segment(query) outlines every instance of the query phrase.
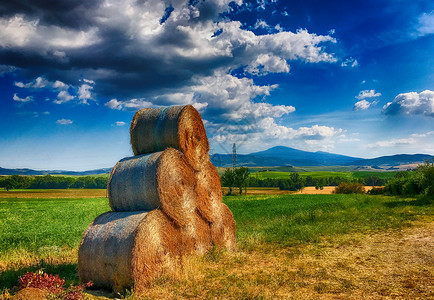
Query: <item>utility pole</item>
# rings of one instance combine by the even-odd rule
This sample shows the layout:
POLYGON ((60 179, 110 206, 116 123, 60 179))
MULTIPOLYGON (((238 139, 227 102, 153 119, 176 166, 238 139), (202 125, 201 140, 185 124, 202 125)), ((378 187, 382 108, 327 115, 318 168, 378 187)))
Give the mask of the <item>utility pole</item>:
POLYGON ((232 151, 233 149, 232 159, 233 169, 237 168, 236 167, 236 155, 237 157, 236 150, 236 145, 234 142, 233 144, 232 151))

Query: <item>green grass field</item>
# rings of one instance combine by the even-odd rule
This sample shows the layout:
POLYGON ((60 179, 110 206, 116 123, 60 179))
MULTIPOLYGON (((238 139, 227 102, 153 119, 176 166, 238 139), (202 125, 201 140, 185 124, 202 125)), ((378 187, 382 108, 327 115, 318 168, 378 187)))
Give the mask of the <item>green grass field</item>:
MULTIPOLYGON (((224 201, 232 211, 237 224, 237 243, 240 251, 270 251, 265 249, 287 249, 304 245, 313 245, 326 240, 337 240, 349 234, 372 232, 392 228, 403 228, 411 225, 413 221, 421 219, 433 221, 433 204, 425 201, 392 197, 359 195, 256 195, 254 196, 225 197, 224 201)), ((65 263, 53 263, 57 257, 70 254, 72 249, 76 250, 85 229, 97 215, 110 209, 106 198, 56 198, 46 199, 0 198, 0 290, 11 289, 16 285, 18 277, 26 272, 43 268, 48 272, 55 273, 66 279, 68 283, 77 283, 76 266, 76 257, 66 259, 65 263)))
MULTIPOLYGON (((299 175, 303 177, 307 177, 309 176, 313 178, 330 177, 340 177, 345 178, 351 180, 353 179, 364 178, 371 176, 375 176, 384 179, 389 179, 395 176, 396 172, 391 172, 369 171, 308 171, 306 172, 298 172, 299 175)), ((260 179, 272 178, 273 179, 282 179, 289 178, 290 175, 294 173, 290 172, 271 171, 267 171, 263 172, 251 173, 250 176, 260 179)))

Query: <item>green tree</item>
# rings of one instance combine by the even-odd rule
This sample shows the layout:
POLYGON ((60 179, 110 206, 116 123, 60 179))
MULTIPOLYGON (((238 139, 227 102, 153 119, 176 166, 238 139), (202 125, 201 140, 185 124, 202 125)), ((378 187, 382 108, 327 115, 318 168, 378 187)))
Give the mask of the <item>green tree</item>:
POLYGON ((248 168, 244 167, 240 167, 233 170, 234 174, 234 183, 239 189, 240 196, 242 194, 242 190, 244 187, 245 191, 247 191, 247 187, 249 176, 248 168))
POLYGON ((222 185, 229 188, 228 195, 231 195, 232 193, 232 189, 235 185, 235 174, 233 170, 229 168, 227 168, 223 174, 221 178, 222 185))

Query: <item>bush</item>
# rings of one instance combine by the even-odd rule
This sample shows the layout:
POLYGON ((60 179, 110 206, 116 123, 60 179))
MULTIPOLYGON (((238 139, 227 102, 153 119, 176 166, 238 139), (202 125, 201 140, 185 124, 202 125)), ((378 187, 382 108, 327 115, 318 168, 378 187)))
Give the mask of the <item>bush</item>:
POLYGON ((381 187, 373 187, 372 189, 367 192, 371 195, 382 195, 384 193, 384 189, 381 187))
POLYGON ((338 194, 363 194, 365 193, 364 189, 364 185, 360 183, 340 183, 335 189, 333 193, 338 194))

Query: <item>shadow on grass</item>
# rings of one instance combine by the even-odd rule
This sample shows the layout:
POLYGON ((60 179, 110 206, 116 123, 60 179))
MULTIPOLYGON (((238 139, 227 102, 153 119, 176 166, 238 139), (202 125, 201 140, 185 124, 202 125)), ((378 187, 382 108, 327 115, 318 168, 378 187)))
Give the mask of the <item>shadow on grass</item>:
POLYGON ((390 208, 405 206, 421 206, 433 204, 433 199, 428 196, 424 196, 426 197, 420 197, 416 199, 412 200, 406 200, 409 198, 403 198, 402 200, 398 201, 394 201, 385 203, 386 206, 390 208))
POLYGON ((67 287, 71 284, 78 284, 79 280, 77 270, 77 264, 48 264, 42 261, 38 265, 17 269, 11 269, 4 271, 0 273, 0 291, 6 289, 13 290, 18 284, 18 279, 23 275, 28 272, 32 272, 37 271, 41 269, 46 273, 51 274, 58 274, 60 278, 65 279, 65 287, 67 287))

